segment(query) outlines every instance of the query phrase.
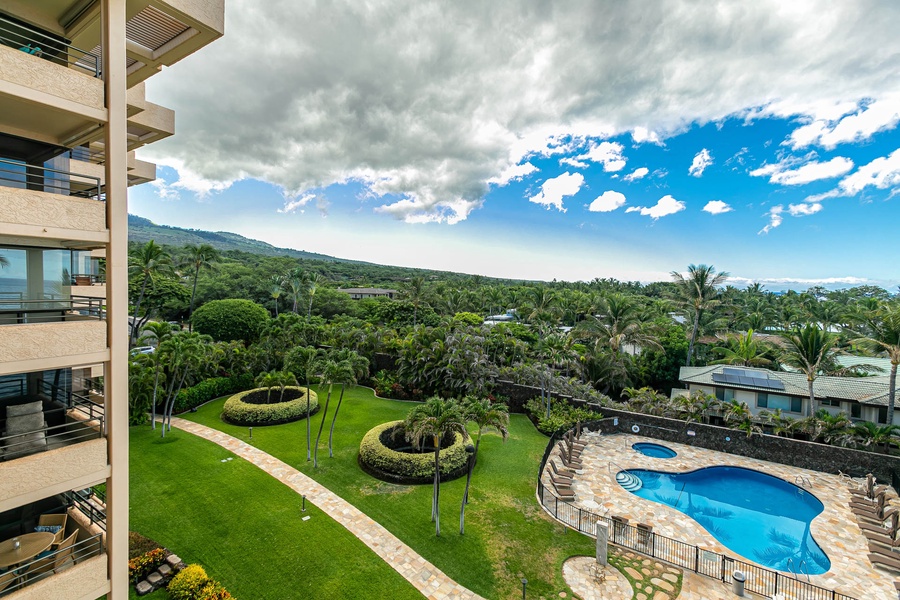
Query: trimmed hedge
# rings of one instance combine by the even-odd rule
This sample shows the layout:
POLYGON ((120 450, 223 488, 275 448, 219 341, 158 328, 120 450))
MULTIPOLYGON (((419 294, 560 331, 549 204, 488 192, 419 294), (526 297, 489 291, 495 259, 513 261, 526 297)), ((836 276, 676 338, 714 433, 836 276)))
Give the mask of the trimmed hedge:
MULTIPOLYGON (((367 432, 361 441, 358 462, 365 472, 379 479, 393 483, 409 484, 432 483, 434 476, 434 453, 430 452, 418 454, 401 452, 390 448, 383 442, 383 436, 390 435, 395 428, 402 424, 402 421, 392 421, 377 426, 367 432)), ((466 441, 461 434, 455 433, 455 442, 440 451, 440 481, 448 481, 459 477, 467 473, 468 455, 465 450, 466 441)))
POLYGON ((257 340, 261 331, 270 319, 268 309, 252 301, 243 299, 224 299, 210 301, 196 309, 192 316, 193 329, 199 333, 209 335, 216 341, 242 341, 248 345, 257 340))
POLYGON ((194 386, 181 390, 175 400, 173 412, 177 414, 188 411, 216 398, 246 390, 251 388, 255 385, 253 375, 249 373, 227 377, 216 377, 205 380, 194 386))
MULTIPOLYGON (((316 393, 306 388, 294 386, 288 386, 284 390, 294 390, 300 393, 300 397, 289 401, 266 404, 257 404, 244 401, 244 397, 256 392, 267 393, 266 388, 258 388, 241 392, 234 395, 225 402, 222 414, 222 418, 225 422, 236 425, 249 426, 275 425, 300 420, 306 418, 307 404, 307 392, 310 399, 310 415, 314 414, 319 408, 316 393)), ((280 393, 277 389, 273 389, 271 394, 276 395, 280 393)))

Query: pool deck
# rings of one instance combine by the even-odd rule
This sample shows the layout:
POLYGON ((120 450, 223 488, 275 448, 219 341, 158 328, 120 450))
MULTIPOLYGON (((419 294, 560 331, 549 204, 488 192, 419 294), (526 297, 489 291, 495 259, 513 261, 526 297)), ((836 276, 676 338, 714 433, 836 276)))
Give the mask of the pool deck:
MULTIPOLYGON (((697 522, 674 508, 639 497, 623 489, 615 480, 615 473, 623 469, 639 468, 671 472, 684 472, 710 466, 728 465, 749 468, 778 477, 794 484, 802 476, 812 485, 802 485, 824 503, 824 511, 812 521, 810 530, 814 538, 831 560, 831 570, 821 575, 810 575, 813 584, 864 600, 896 600, 897 592, 894 587, 896 576, 872 566, 867 558, 868 544, 849 508, 850 494, 846 480, 838 476, 714 451, 677 443, 660 442, 678 453, 676 457, 667 459, 648 457, 630 448, 633 443, 654 441, 642 436, 626 434, 604 435, 586 432, 581 440, 588 443, 582 454, 583 469, 576 474, 573 485, 576 495, 575 505, 609 517, 615 515, 628 518, 633 525, 639 522, 652 525, 654 532, 711 550, 733 556, 738 556, 722 545, 697 522)), ((758 564, 749 557, 739 557, 747 562, 758 564)))

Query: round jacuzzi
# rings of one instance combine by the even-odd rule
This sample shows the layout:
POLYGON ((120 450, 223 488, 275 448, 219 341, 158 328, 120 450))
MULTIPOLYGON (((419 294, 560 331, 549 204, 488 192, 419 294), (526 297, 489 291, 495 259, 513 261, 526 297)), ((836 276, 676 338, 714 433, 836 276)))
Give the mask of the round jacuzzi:
POLYGON ((677 454, 674 450, 662 445, 654 443, 640 442, 632 445, 632 448, 636 451, 647 456, 657 458, 662 458, 666 459, 675 457, 677 454))

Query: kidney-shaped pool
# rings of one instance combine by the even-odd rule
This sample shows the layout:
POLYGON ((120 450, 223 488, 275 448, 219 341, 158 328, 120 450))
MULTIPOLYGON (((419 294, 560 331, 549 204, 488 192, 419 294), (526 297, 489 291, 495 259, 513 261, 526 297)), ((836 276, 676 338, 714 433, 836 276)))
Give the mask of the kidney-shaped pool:
POLYGON ((805 490, 779 478, 756 471, 738 467, 716 466, 678 474, 638 469, 620 472, 616 478, 628 491, 641 497, 668 505, 693 518, 721 543, 736 553, 775 570, 820 574, 830 570, 830 561, 809 532, 811 521, 825 509, 822 502, 805 490))

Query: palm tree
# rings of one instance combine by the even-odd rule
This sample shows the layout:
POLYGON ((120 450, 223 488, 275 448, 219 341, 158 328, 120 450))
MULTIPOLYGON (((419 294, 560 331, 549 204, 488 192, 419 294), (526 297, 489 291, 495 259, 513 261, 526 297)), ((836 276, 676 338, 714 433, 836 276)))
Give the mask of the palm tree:
POLYGON ((710 364, 723 364, 761 367, 770 365, 772 361, 764 356, 769 350, 767 345, 753 339, 753 330, 749 329, 745 334, 728 334, 727 339, 728 347, 712 347, 712 352, 721 355, 721 359, 710 361, 710 364))
POLYGON ((278 315, 278 301, 280 297, 284 292, 283 281, 279 276, 273 276, 271 282, 271 286, 269 291, 270 297, 274 300, 275 316, 277 319, 278 315))
POLYGON ((612 294, 601 300, 597 308, 600 316, 592 316, 578 323, 574 334, 601 341, 615 354, 619 354, 624 346, 628 346, 660 350, 662 349, 657 337, 648 331, 648 326, 644 319, 639 306, 633 299, 621 294, 612 294))
POLYGON ((682 303, 692 315, 693 319, 692 330, 690 338, 686 366, 690 366, 693 358, 694 347, 698 332, 701 318, 704 311, 714 306, 719 292, 717 287, 723 285, 730 275, 726 272, 716 273, 714 266, 700 265, 696 266, 692 264, 688 266, 687 277, 676 271, 670 272, 676 286, 682 303))
POLYGON ((333 360, 326 360, 322 365, 323 384, 327 384, 328 388, 325 405, 322 411, 322 417, 313 452, 314 469, 318 467, 317 456, 321 436, 323 431, 334 383, 342 377, 342 368, 340 364, 333 360))
POLYGON ((311 461, 311 427, 310 423, 311 409, 310 392, 309 388, 311 376, 314 376, 320 365, 320 360, 321 356, 319 350, 312 346, 293 348, 285 357, 285 368, 293 373, 302 375, 305 381, 305 388, 307 396, 306 413, 307 462, 311 461))
MULTIPOLYGON (((202 244, 198 246, 188 244, 185 246, 186 258, 186 262, 193 270, 193 281, 192 290, 189 308, 189 320, 193 312, 199 273, 202 268, 212 268, 213 263, 217 262, 221 258, 218 250, 209 244, 202 244)), ((192 331, 192 322, 189 326, 189 330, 192 331)))
MULTIPOLYGON (((161 376, 163 371, 162 366, 162 361, 163 353, 159 351, 159 346, 170 337, 174 334, 175 327, 167 322, 161 322, 151 321, 144 328, 144 332, 149 332, 156 341, 156 351, 150 354, 149 360, 153 364, 155 372, 151 403, 151 428, 155 430, 157 395, 161 376)), ((145 334, 138 342, 142 343, 149 341, 150 335, 145 334)))
POLYGON ((356 376, 356 372, 353 365, 350 360, 343 360, 337 363, 338 368, 334 371, 332 381, 339 384, 341 387, 339 398, 331 423, 328 441, 329 457, 333 457, 333 449, 332 445, 333 435, 337 417, 343 400, 345 390, 348 385, 353 386, 357 381, 356 376))
POLYGON ((308 312, 307 317, 311 318, 311 310, 315 294, 322 283, 322 277, 317 273, 310 273, 305 279, 305 290, 308 300, 308 312))
MULTIPOLYGON (((509 414, 507 405, 500 403, 493 403, 487 398, 465 397, 462 403, 462 409, 464 417, 467 423, 474 423, 477 427, 477 434, 472 461, 476 462, 482 434, 485 429, 494 429, 499 432, 504 443, 508 437, 509 414)), ((472 472, 468 471, 463 503, 468 504, 468 495, 472 472)))
POLYGON ((413 326, 417 325, 417 312, 419 307, 424 301, 426 292, 424 278, 420 276, 413 277, 401 287, 401 296, 412 304, 414 311, 413 326))
POLYGON ((869 333, 857 341, 888 356, 891 364, 889 379, 887 425, 893 424, 896 397, 897 371, 900 364, 900 304, 896 303, 886 304, 865 317, 865 325, 869 333))
POLYGON ((859 421, 854 427, 856 435, 860 438, 864 447, 873 446, 877 449, 880 445, 883 449, 884 453, 888 453, 890 444, 897 441, 898 433, 900 433, 900 425, 889 424, 881 426, 868 421, 859 421))
POLYGON ((168 253, 156 244, 154 240, 150 240, 145 244, 129 252, 129 273, 142 278, 141 289, 135 306, 134 319, 129 340, 132 344, 138 333, 138 328, 140 306, 145 296, 147 286, 151 283, 153 278, 160 275, 167 275, 173 273, 173 268, 171 258, 168 253))
POLYGON ((423 404, 415 406, 408 414, 404 423, 407 439, 416 445, 421 447, 426 439, 431 437, 434 448, 434 464, 435 468, 433 486, 432 519, 436 527, 436 536, 440 536, 439 494, 440 490, 440 442, 446 435, 458 433, 468 440, 468 432, 465 425, 465 418, 456 401, 432 397, 423 404))
POLYGON ((212 337, 192 332, 182 332, 170 337, 159 345, 157 351, 165 357, 169 374, 169 382, 167 387, 166 400, 163 412, 162 436, 164 437, 167 430, 171 430, 171 416, 176 398, 190 375, 198 371, 202 368, 207 348, 211 347, 212 337))
POLYGON ((828 370, 833 365, 834 357, 841 352, 837 346, 838 340, 837 336, 821 329, 817 324, 808 324, 801 328, 779 335, 785 341, 785 348, 779 359, 782 363, 796 369, 805 375, 808 383, 809 403, 806 410, 806 417, 812 416, 816 412, 814 388, 814 381, 822 371, 828 370))
POLYGON ((749 438, 755 433, 762 434, 762 429, 753 419, 753 415, 746 402, 740 402, 733 400, 723 404, 724 410, 724 419, 727 424, 734 428, 745 432, 749 438))
POLYGON ((788 416, 784 416, 781 409, 776 409, 770 412, 766 410, 760 411, 758 416, 764 419, 768 425, 772 427, 772 433, 778 437, 789 437, 802 421, 797 420, 788 416))
POLYGON ((297 385, 296 377, 290 371, 284 371, 272 370, 272 371, 260 373, 256 378, 255 382, 258 387, 267 389, 267 404, 271 403, 270 397, 273 388, 279 388, 280 394, 279 402, 283 402, 283 397, 285 388, 290 385, 297 385))

